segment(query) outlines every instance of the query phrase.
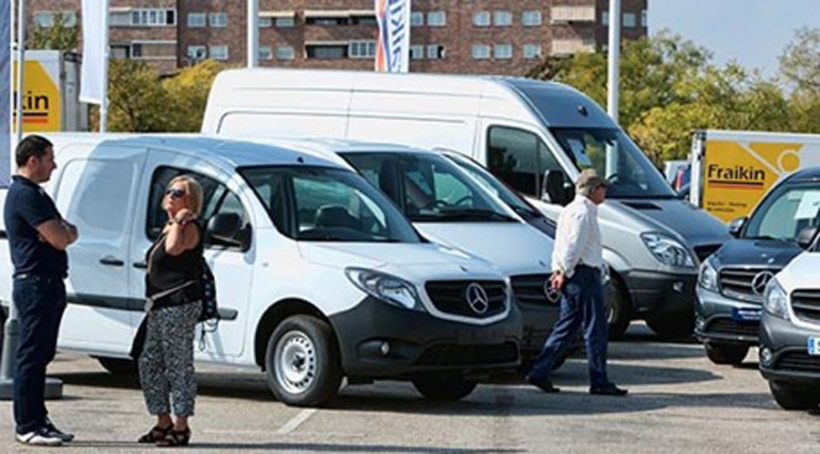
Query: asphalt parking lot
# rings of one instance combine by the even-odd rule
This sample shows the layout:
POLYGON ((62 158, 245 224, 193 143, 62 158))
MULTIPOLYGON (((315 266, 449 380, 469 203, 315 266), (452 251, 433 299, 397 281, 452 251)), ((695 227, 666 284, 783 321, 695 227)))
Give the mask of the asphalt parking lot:
MULTIPOLYGON (((625 341, 610 344, 610 377, 631 390, 626 398, 587 395, 587 376, 585 359, 571 359, 553 378, 563 392, 549 396, 513 377, 480 387, 462 402, 450 404, 431 403, 421 398, 410 384, 393 382, 346 387, 330 408, 314 409, 289 408, 275 401, 268 390, 262 374, 201 367, 197 375, 200 388, 196 415, 192 420, 193 437, 189 452, 223 452, 242 451, 408 453, 445 452, 459 453, 580 452, 668 452, 816 453, 820 448, 820 420, 817 412, 787 412, 777 408, 757 370, 756 351, 752 351, 740 368, 712 365, 695 342, 661 343, 641 325, 632 327, 625 341)), ((133 442, 153 421, 145 412, 139 388, 133 382, 110 375, 88 356, 59 354, 49 372, 65 381, 64 399, 48 402, 52 418, 63 428, 77 433, 77 440, 61 449, 73 452, 149 452, 158 449, 133 442)), ((27 452, 37 450, 14 443, 12 436, 11 402, 0 402, 0 428, 7 436, 0 436, 0 452, 27 452)))

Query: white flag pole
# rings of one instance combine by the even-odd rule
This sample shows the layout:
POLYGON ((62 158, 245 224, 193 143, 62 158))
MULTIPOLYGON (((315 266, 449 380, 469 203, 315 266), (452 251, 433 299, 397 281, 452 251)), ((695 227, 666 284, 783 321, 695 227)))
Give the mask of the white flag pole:
POLYGON ((110 0, 103 0, 105 3, 102 21, 103 39, 103 58, 102 81, 102 94, 100 106, 100 133, 105 133, 107 129, 108 101, 107 93, 108 91, 108 74, 110 50, 109 47, 109 10, 110 0))
POLYGON ((619 71, 620 49, 621 6, 621 0, 610 0, 609 11, 608 58, 608 113, 615 122, 618 122, 619 110, 619 71))
POLYGON ((25 53, 26 11, 25 4, 25 0, 20 0, 18 5, 17 32, 17 54, 16 77, 17 82, 16 99, 16 139, 15 144, 19 144, 22 139, 23 133, 23 109, 25 53))
POLYGON ((259 5, 258 0, 248 0, 247 23, 247 68, 253 68, 258 67, 259 50, 259 42, 258 11, 259 5))

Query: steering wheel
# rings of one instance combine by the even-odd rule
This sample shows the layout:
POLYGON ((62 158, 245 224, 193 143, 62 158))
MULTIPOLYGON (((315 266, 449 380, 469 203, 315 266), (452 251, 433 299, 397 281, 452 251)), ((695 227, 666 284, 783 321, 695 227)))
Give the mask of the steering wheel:
POLYGON ((443 200, 435 200, 421 207, 421 209, 441 208, 445 208, 451 206, 449 203, 443 200))
POLYGON ((618 173, 612 173, 606 177, 607 181, 608 181, 613 184, 617 183, 619 181, 619 177, 620 178, 618 173))
POLYGON ((468 194, 459 199, 452 204, 455 206, 459 206, 466 205, 465 201, 466 202, 471 202, 470 205, 472 205, 473 197, 471 194, 468 194))

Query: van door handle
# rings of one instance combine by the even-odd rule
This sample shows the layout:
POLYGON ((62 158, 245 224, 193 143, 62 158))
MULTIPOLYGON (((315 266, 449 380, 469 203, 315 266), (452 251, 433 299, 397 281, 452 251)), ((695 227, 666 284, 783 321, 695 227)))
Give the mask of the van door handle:
POLYGON ((147 269, 147 263, 143 261, 144 262, 133 262, 132 265, 134 268, 143 269, 147 269))
POLYGON ((104 265, 115 266, 124 266, 124 261, 118 259, 114 257, 108 256, 104 257, 99 262, 104 265))

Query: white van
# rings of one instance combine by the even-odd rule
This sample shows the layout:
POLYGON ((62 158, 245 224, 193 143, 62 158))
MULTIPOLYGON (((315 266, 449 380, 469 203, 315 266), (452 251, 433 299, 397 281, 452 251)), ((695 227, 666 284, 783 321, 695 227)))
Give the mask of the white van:
MULTIPOLYGON (((307 153, 266 145, 185 136, 105 136, 74 134, 47 135, 53 142, 59 167, 46 187, 61 212, 79 227, 80 240, 69 248, 68 306, 59 335, 59 349, 80 351, 98 357, 103 366, 114 370, 125 363, 144 310, 144 254, 166 221, 159 202, 170 179, 183 173, 195 176, 204 188, 204 219, 210 219, 206 240, 206 257, 216 276, 220 309, 225 317, 216 332, 204 334, 205 347, 196 349, 197 361, 265 369, 272 392, 283 402, 294 405, 321 405, 336 395, 343 377, 354 383, 386 378, 411 379, 418 390, 430 399, 456 400, 475 389, 476 379, 493 370, 518 366, 521 314, 512 303, 509 279, 488 263, 465 253, 424 241, 390 200, 355 172, 307 153)), ((0 242, 0 299, 9 301, 11 292, 8 242, 0 242)))
POLYGON ((491 188, 483 186, 451 161, 435 152, 391 144, 332 139, 270 139, 245 136, 248 140, 257 141, 318 154, 322 158, 333 160, 358 172, 390 198, 426 239, 461 250, 484 259, 497 266, 502 273, 510 277, 515 300, 522 313, 523 331, 521 342, 522 355, 529 357, 540 352, 547 337, 558 318, 560 293, 550 288, 551 260, 554 240, 528 224, 511 208, 494 194, 491 188))
POLYGON ((573 182, 582 168, 593 167, 610 180, 609 200, 600 211, 606 260, 612 268, 613 283, 621 295, 611 313, 610 331, 613 336, 623 332, 633 316, 646 319, 651 328, 662 335, 675 336, 692 333, 694 314, 694 292, 698 264, 730 238, 725 226, 708 214, 679 199, 647 157, 611 119, 588 97, 566 85, 518 78, 333 71, 264 69, 227 70, 219 74, 212 88, 202 126, 202 132, 237 135, 252 134, 338 137, 399 143, 430 149, 453 150, 474 158, 515 189, 532 198, 547 215, 556 220, 561 207, 574 197, 573 182))

